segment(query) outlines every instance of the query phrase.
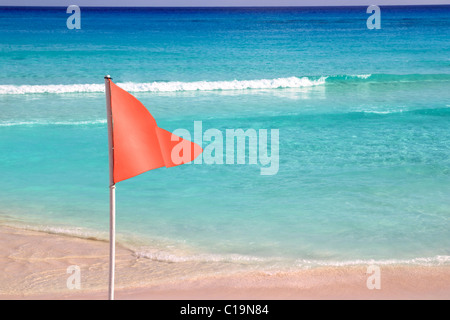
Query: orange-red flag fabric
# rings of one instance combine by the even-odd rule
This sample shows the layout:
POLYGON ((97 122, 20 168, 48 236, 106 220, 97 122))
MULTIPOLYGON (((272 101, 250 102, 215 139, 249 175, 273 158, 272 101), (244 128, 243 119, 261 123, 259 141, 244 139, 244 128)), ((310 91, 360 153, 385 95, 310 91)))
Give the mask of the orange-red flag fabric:
POLYGON ((129 93, 119 87, 109 79, 110 86, 112 122, 113 132, 113 177, 114 183, 125 180, 150 170, 162 167, 171 167, 192 161, 203 152, 202 148, 197 144, 179 137, 165 130, 158 127, 154 118, 141 102, 129 93))

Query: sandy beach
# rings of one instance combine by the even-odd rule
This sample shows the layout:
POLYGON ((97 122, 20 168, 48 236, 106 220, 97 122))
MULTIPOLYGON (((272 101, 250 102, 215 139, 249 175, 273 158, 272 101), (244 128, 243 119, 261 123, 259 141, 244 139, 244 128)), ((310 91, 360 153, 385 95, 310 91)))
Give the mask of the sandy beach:
MULTIPOLYGON (((119 246, 117 250, 116 283, 116 299, 450 299, 450 268, 446 266, 405 266, 397 265, 381 266, 381 289, 368 290, 366 283, 369 276, 366 265, 346 267, 324 267, 284 272, 278 272, 252 269, 247 266, 223 263, 186 261, 178 263, 159 261, 136 257, 131 250, 119 246)), ((84 239, 2 226, 0 230, 0 264, 2 272, 0 276, 0 299, 107 299, 108 263, 108 243, 103 241, 84 239), (81 288, 69 290, 66 283, 69 276, 66 269, 72 265, 80 266, 81 273, 81 288)))

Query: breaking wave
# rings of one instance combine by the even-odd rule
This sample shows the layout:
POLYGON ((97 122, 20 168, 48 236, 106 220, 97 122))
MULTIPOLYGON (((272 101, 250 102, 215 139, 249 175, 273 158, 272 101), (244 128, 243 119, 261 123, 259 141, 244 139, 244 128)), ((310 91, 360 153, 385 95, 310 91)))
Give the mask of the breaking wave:
MULTIPOLYGON (((450 74, 406 74, 402 75, 390 74, 370 74, 348 75, 340 75, 291 77, 268 79, 244 80, 220 81, 195 81, 191 82, 171 81, 157 81, 145 83, 126 82, 120 83, 116 83, 123 89, 130 92, 175 92, 208 91, 244 90, 259 89, 275 89, 311 87, 323 85, 362 83, 401 83, 439 81, 450 81, 450 74)), ((104 92, 104 84, 55 84, 51 85, 0 85, 0 95, 43 94, 88 93, 100 93, 104 92)))
POLYGON ((12 121, 0 122, 0 127, 21 126, 44 126, 53 125, 70 126, 87 125, 91 125, 104 124, 108 121, 105 119, 100 119, 98 120, 76 121, 50 121, 46 120, 38 121, 40 120, 32 121, 12 121))
MULTIPOLYGON (((263 89, 292 88, 308 87, 325 84, 326 77, 322 77, 315 79, 311 79, 307 77, 297 78, 299 77, 291 77, 287 78, 266 79, 252 80, 214 81, 179 82, 179 81, 166 82, 136 83, 131 82, 117 83, 123 89, 130 92, 172 92, 195 91, 232 90, 263 89)), ((37 94, 50 93, 54 94, 73 93, 96 93, 104 92, 104 84, 70 84, 66 85, 60 84, 58 85, 0 85, 0 94, 37 94)))

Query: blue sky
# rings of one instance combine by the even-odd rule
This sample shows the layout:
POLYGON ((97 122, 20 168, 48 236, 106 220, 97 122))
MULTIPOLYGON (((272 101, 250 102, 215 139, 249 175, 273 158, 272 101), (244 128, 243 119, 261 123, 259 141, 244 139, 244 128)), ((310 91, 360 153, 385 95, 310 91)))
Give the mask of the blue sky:
POLYGON ((340 1, 326 0, 188 0, 153 0, 149 1, 141 0, 71 0, 42 0, 38 1, 34 0, 0 0, 0 5, 31 6, 67 6, 73 4, 81 6, 307 6, 332 5, 336 6, 347 5, 369 5, 373 4, 380 5, 405 5, 428 4, 450 4, 450 0, 361 0, 344 0, 340 1))

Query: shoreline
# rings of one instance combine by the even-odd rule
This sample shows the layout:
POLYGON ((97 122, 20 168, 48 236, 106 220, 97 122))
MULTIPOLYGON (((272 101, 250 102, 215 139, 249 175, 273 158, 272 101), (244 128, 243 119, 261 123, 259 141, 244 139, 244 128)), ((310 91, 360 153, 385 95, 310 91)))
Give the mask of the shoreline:
MULTIPOLYGON (((438 266, 386 265, 380 266, 380 290, 367 288, 367 279, 372 275, 366 272, 368 265, 360 265, 336 267, 319 267, 289 271, 258 270, 244 264, 235 263, 194 261, 178 262, 165 262, 136 257, 132 251, 117 245, 116 258, 116 299, 123 299, 375 299, 450 299, 450 265, 438 266)), ((0 266, 3 271, 0 275, 0 300, 19 299, 106 299, 108 283, 108 242, 98 241, 36 231, 24 230, 0 225, 0 266), (67 273, 67 268, 72 265, 80 266, 81 273, 81 289, 68 290, 66 283, 71 274, 67 273)))

